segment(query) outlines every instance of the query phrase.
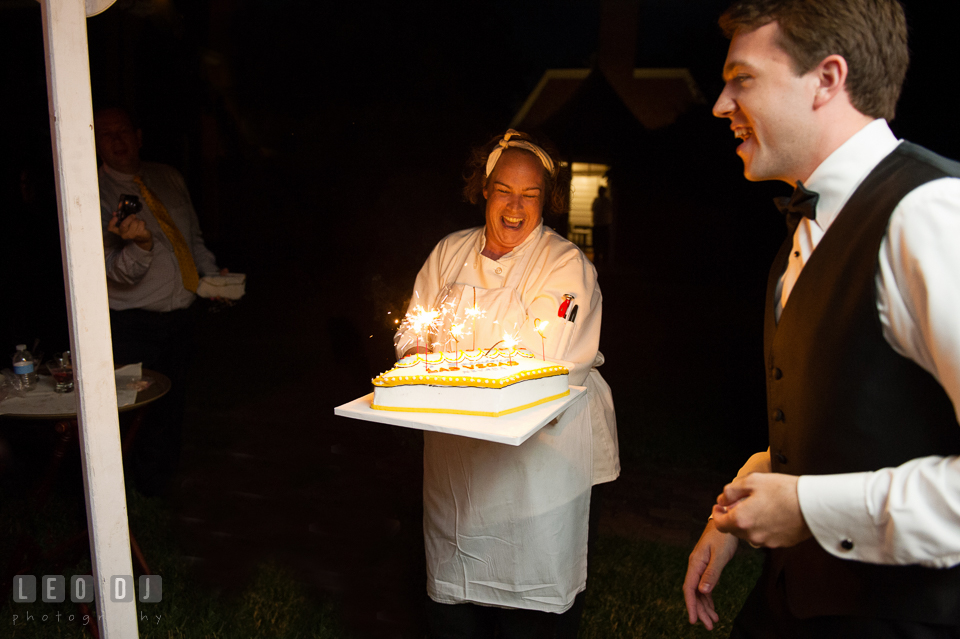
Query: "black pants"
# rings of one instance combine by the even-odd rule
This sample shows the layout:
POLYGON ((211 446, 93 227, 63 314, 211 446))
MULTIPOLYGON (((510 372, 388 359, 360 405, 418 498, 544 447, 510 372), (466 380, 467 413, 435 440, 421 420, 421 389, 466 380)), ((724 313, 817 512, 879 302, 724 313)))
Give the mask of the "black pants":
POLYGON ((441 604, 427 599, 427 619, 430 639, 527 639, 576 639, 582 614, 585 592, 580 592, 575 598, 573 605, 569 610, 560 614, 540 611, 482 606, 472 603, 452 604, 441 604))
POLYGON ((171 380, 171 389, 167 395, 149 406, 126 465, 138 490, 145 495, 157 495, 167 488, 178 467, 181 447, 187 380, 194 345, 195 307, 168 312, 155 312, 138 309, 110 312, 113 339, 114 361, 117 366, 140 362, 147 368, 163 373, 171 380))
POLYGON ((729 639, 960 639, 960 628, 928 625, 915 622, 876 618, 835 616, 798 619, 791 614, 787 606, 782 576, 772 588, 767 583, 769 566, 765 565, 763 574, 735 620, 729 639))
POLYGON ((604 262, 609 259, 610 231, 610 225, 599 225, 593 227, 593 242, 594 260, 604 262))

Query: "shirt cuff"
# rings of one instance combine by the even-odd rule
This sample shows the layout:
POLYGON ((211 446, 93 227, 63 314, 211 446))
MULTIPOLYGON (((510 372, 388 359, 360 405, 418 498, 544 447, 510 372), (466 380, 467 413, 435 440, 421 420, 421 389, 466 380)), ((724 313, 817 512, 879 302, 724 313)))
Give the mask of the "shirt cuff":
POLYGON ((133 261, 143 266, 149 266, 153 256, 152 250, 149 251, 142 248, 135 242, 129 241, 123 247, 133 261))
POLYGON ((890 558, 883 557, 884 546, 882 536, 869 512, 866 495, 866 483, 870 473, 852 473, 835 475, 803 475, 798 479, 797 492, 802 514, 814 537, 822 548, 836 557, 876 563, 891 563, 890 558))

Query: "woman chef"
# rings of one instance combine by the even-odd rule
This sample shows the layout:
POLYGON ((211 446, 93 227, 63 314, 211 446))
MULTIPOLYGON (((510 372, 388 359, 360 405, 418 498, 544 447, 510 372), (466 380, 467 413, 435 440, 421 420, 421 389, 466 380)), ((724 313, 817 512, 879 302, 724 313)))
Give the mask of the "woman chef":
MULTIPOLYGON (((418 274, 411 307, 450 305, 461 318, 467 308, 480 308, 485 315, 466 327, 473 331, 477 348, 490 348, 507 334, 518 335, 520 344, 570 368, 569 384, 588 387, 588 401, 579 401, 519 447, 434 432, 424 432, 424 530, 427 565, 428 621, 432 637, 493 637, 496 627, 504 637, 576 637, 586 580, 588 525, 592 485, 614 480, 619 474, 617 435, 611 393, 596 367, 605 361, 598 350, 603 304, 594 267, 577 247, 541 223, 545 206, 553 213, 567 212, 569 175, 551 148, 535 142, 531 136, 511 130, 475 151, 467 167, 465 195, 473 204, 485 199, 486 226, 453 233, 439 242, 418 274), (547 321, 543 344, 536 325, 547 321)), ((402 326, 395 339, 398 357, 417 350, 417 334, 402 326)))

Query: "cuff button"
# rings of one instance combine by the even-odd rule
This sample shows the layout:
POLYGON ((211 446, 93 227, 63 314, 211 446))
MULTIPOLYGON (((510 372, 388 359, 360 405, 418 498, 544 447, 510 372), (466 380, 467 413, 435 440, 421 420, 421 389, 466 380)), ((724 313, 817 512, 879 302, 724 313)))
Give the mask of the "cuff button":
POLYGON ((850 551, 854 548, 854 544, 851 539, 847 538, 842 540, 840 544, 841 548, 846 551, 850 551))

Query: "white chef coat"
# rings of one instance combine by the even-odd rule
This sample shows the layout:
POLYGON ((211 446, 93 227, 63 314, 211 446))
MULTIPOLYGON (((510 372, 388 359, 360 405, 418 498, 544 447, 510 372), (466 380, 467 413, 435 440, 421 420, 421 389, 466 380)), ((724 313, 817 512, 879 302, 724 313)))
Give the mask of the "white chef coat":
MULTIPOLYGON (((824 549, 838 557, 882 564, 919 564, 932 567, 948 567, 960 563, 960 457, 933 456, 909 461, 899 467, 859 473, 800 476, 798 494, 802 513, 815 538, 824 549), (846 538, 854 542, 852 550, 845 550, 840 543, 846 538)), ((960 178, 943 178, 920 186, 904 197, 894 210, 879 250, 879 268, 876 276, 877 304, 884 337, 894 350, 927 370, 944 387, 956 410, 960 409, 960 178)), ((777 318, 796 280, 787 274, 800 272, 824 234, 860 183, 899 143, 884 120, 875 120, 844 143, 816 169, 804 186, 820 194, 815 221, 803 218, 795 233, 791 261, 777 289, 777 318)))
MULTIPOLYGON (((481 255, 486 240, 482 227, 451 234, 438 244, 418 274, 411 306, 434 307, 445 300, 452 284, 462 290, 514 295, 517 303, 499 305, 497 315, 489 314, 478 321, 491 327, 496 320, 507 332, 519 334, 521 344, 536 354, 545 349, 547 359, 564 362, 570 369, 570 384, 588 387, 587 402, 580 402, 519 447, 430 432, 424 433, 424 524, 429 596, 440 603, 474 602, 479 604, 557 612, 568 610, 576 594, 585 588, 587 533, 590 485, 615 479, 620 474, 615 420, 609 388, 595 368, 604 361, 598 350, 602 303, 594 268, 576 246, 540 224, 516 249, 494 261, 481 255), (568 322, 556 314, 565 294, 573 295, 578 309, 575 323, 568 322), (544 343, 534 327, 535 319, 549 322, 544 343)), ((416 344, 417 336, 402 327, 396 339, 398 357, 416 344)), ((478 335, 495 333, 477 330, 478 335)))

